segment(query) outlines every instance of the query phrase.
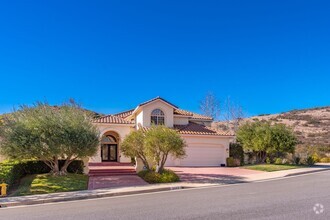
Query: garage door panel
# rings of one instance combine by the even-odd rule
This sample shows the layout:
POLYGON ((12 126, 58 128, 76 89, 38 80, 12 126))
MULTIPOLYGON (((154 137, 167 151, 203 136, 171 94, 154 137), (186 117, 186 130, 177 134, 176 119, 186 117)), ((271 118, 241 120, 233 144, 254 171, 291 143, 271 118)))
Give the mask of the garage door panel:
POLYGON ((182 160, 181 159, 180 165, 183 166, 220 166, 221 163, 224 163, 223 158, 223 152, 224 148, 223 147, 207 146, 201 146, 197 147, 196 146, 192 147, 187 147, 186 149, 187 157, 182 160))

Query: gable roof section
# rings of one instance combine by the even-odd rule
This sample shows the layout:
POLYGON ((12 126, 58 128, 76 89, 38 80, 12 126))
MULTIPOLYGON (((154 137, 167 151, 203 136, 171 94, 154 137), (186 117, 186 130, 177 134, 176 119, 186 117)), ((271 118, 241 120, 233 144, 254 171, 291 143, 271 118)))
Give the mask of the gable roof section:
POLYGON ((148 104, 154 101, 159 100, 160 100, 174 107, 174 115, 188 116, 189 117, 192 119, 209 120, 214 120, 212 119, 214 118, 203 115, 192 112, 186 110, 180 109, 176 106, 162 98, 158 96, 158 97, 155 98, 145 102, 138 105, 137 108, 128 110, 126 111, 115 114, 113 115, 124 119, 133 114, 133 113, 136 109, 140 107, 148 104))
POLYGON ((160 97, 161 96, 157 96, 157 97, 142 103, 137 106, 140 107, 148 104, 155 101, 160 100, 175 108, 175 109, 179 108, 177 106, 160 97))
POLYGON ((124 119, 123 118, 112 115, 106 115, 108 116, 104 116, 94 120, 93 122, 96 123, 102 123, 119 124, 134 124, 134 123, 124 119))
POLYGON ((175 129, 181 134, 200 135, 207 135, 224 136, 231 136, 233 135, 228 132, 217 131, 203 125, 191 122, 187 125, 174 125, 174 129, 175 129))

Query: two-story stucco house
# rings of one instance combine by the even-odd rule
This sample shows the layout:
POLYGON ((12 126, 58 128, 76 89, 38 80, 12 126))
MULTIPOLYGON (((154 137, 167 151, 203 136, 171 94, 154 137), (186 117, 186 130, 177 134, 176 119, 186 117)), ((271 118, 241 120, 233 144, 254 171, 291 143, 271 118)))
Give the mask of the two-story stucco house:
POLYGON ((180 134, 187 144, 186 151, 187 156, 182 160, 171 158, 168 159, 166 166, 218 166, 226 164, 226 159, 229 155, 229 143, 233 138, 232 134, 216 131, 210 128, 211 123, 213 119, 209 117, 187 111, 180 109, 175 105, 159 97, 153 99, 138 105, 136 108, 113 115, 109 115, 99 118, 94 121, 101 133, 101 145, 97 154, 89 159, 89 162, 95 163, 110 162, 117 162, 124 163, 131 162, 131 159, 124 156, 121 151, 121 142, 130 131, 137 129, 149 128, 152 124, 159 125, 161 124, 174 129, 180 134))

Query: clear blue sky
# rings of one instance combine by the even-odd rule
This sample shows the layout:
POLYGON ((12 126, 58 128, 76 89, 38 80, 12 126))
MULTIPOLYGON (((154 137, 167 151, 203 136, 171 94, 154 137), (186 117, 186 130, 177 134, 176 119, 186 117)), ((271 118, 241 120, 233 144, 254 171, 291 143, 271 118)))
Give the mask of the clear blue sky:
POLYGON ((198 111, 199 102, 208 91, 212 91, 220 98, 230 97, 241 104, 249 114, 273 113, 294 109, 330 105, 330 1, 287 1, 252 1, 209 1, 205 0, 201 1, 81 1, 27 1, 1 0, 0 8, 0 113, 8 112, 15 106, 22 104, 30 104, 38 100, 46 100, 52 104, 58 104, 72 97, 89 109, 104 113, 112 113, 133 107, 139 103, 159 95, 184 109, 198 111))

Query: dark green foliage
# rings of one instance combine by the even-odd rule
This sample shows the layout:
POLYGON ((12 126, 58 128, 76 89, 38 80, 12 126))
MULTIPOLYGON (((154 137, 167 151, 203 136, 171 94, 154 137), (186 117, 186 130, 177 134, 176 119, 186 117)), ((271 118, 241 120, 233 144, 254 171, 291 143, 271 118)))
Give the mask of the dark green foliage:
POLYGON ((244 151, 242 145, 241 145, 238 143, 230 143, 229 150, 230 148, 229 152, 229 156, 234 158, 235 159, 239 159, 240 163, 240 165, 244 165, 244 151))
POLYGON ((139 176, 147 182, 150 183, 166 183, 177 182, 180 180, 177 174, 170 170, 164 169, 162 173, 158 173, 152 170, 147 170, 141 171, 138 173, 138 177, 139 176))
POLYGON ((237 132, 237 139, 240 144, 242 144, 244 150, 248 152, 253 152, 256 156, 258 162, 263 164, 268 156, 274 156, 278 157, 282 156, 287 153, 293 153, 295 145, 297 144, 297 139, 291 129, 282 124, 272 124, 268 122, 262 122, 248 122, 239 127, 239 129, 237 132))
MULTIPOLYGON (((21 161, 23 162, 15 161, 5 161, 1 163, 0 164, 0 183, 4 182, 8 184, 11 186, 16 183, 23 177, 26 175, 37 174, 49 173, 51 170, 44 162, 40 161, 32 160, 34 161, 21 161)), ((76 160, 78 161, 74 161, 69 165, 68 169, 68 172, 82 174, 83 172, 83 163, 84 162, 76 160)), ((61 160, 60 162, 59 160, 60 166, 63 166, 65 161, 61 160)))
POLYGON ((294 164, 299 165, 300 163, 301 158, 299 157, 295 157, 294 160, 294 164))
POLYGON ((306 159, 305 164, 309 166, 311 166, 315 164, 315 161, 313 157, 312 156, 308 156, 306 159))
POLYGON ((47 164, 51 169, 53 173, 59 175, 66 174, 68 166, 71 162, 78 158, 82 158, 94 155, 97 151, 99 143, 99 132, 95 125, 92 124, 92 118, 79 106, 72 101, 70 103, 64 104, 59 107, 53 107, 46 103, 37 103, 33 106, 23 106, 18 110, 12 113, 7 117, 4 118, 2 127, 0 125, 0 152, 8 158, 17 160, 30 159, 40 160, 47 164), (65 159, 65 163, 59 168, 59 158, 65 159))
POLYGON ((282 164, 282 161, 284 161, 280 158, 276 158, 274 162, 274 164, 279 164, 277 165, 282 164))

